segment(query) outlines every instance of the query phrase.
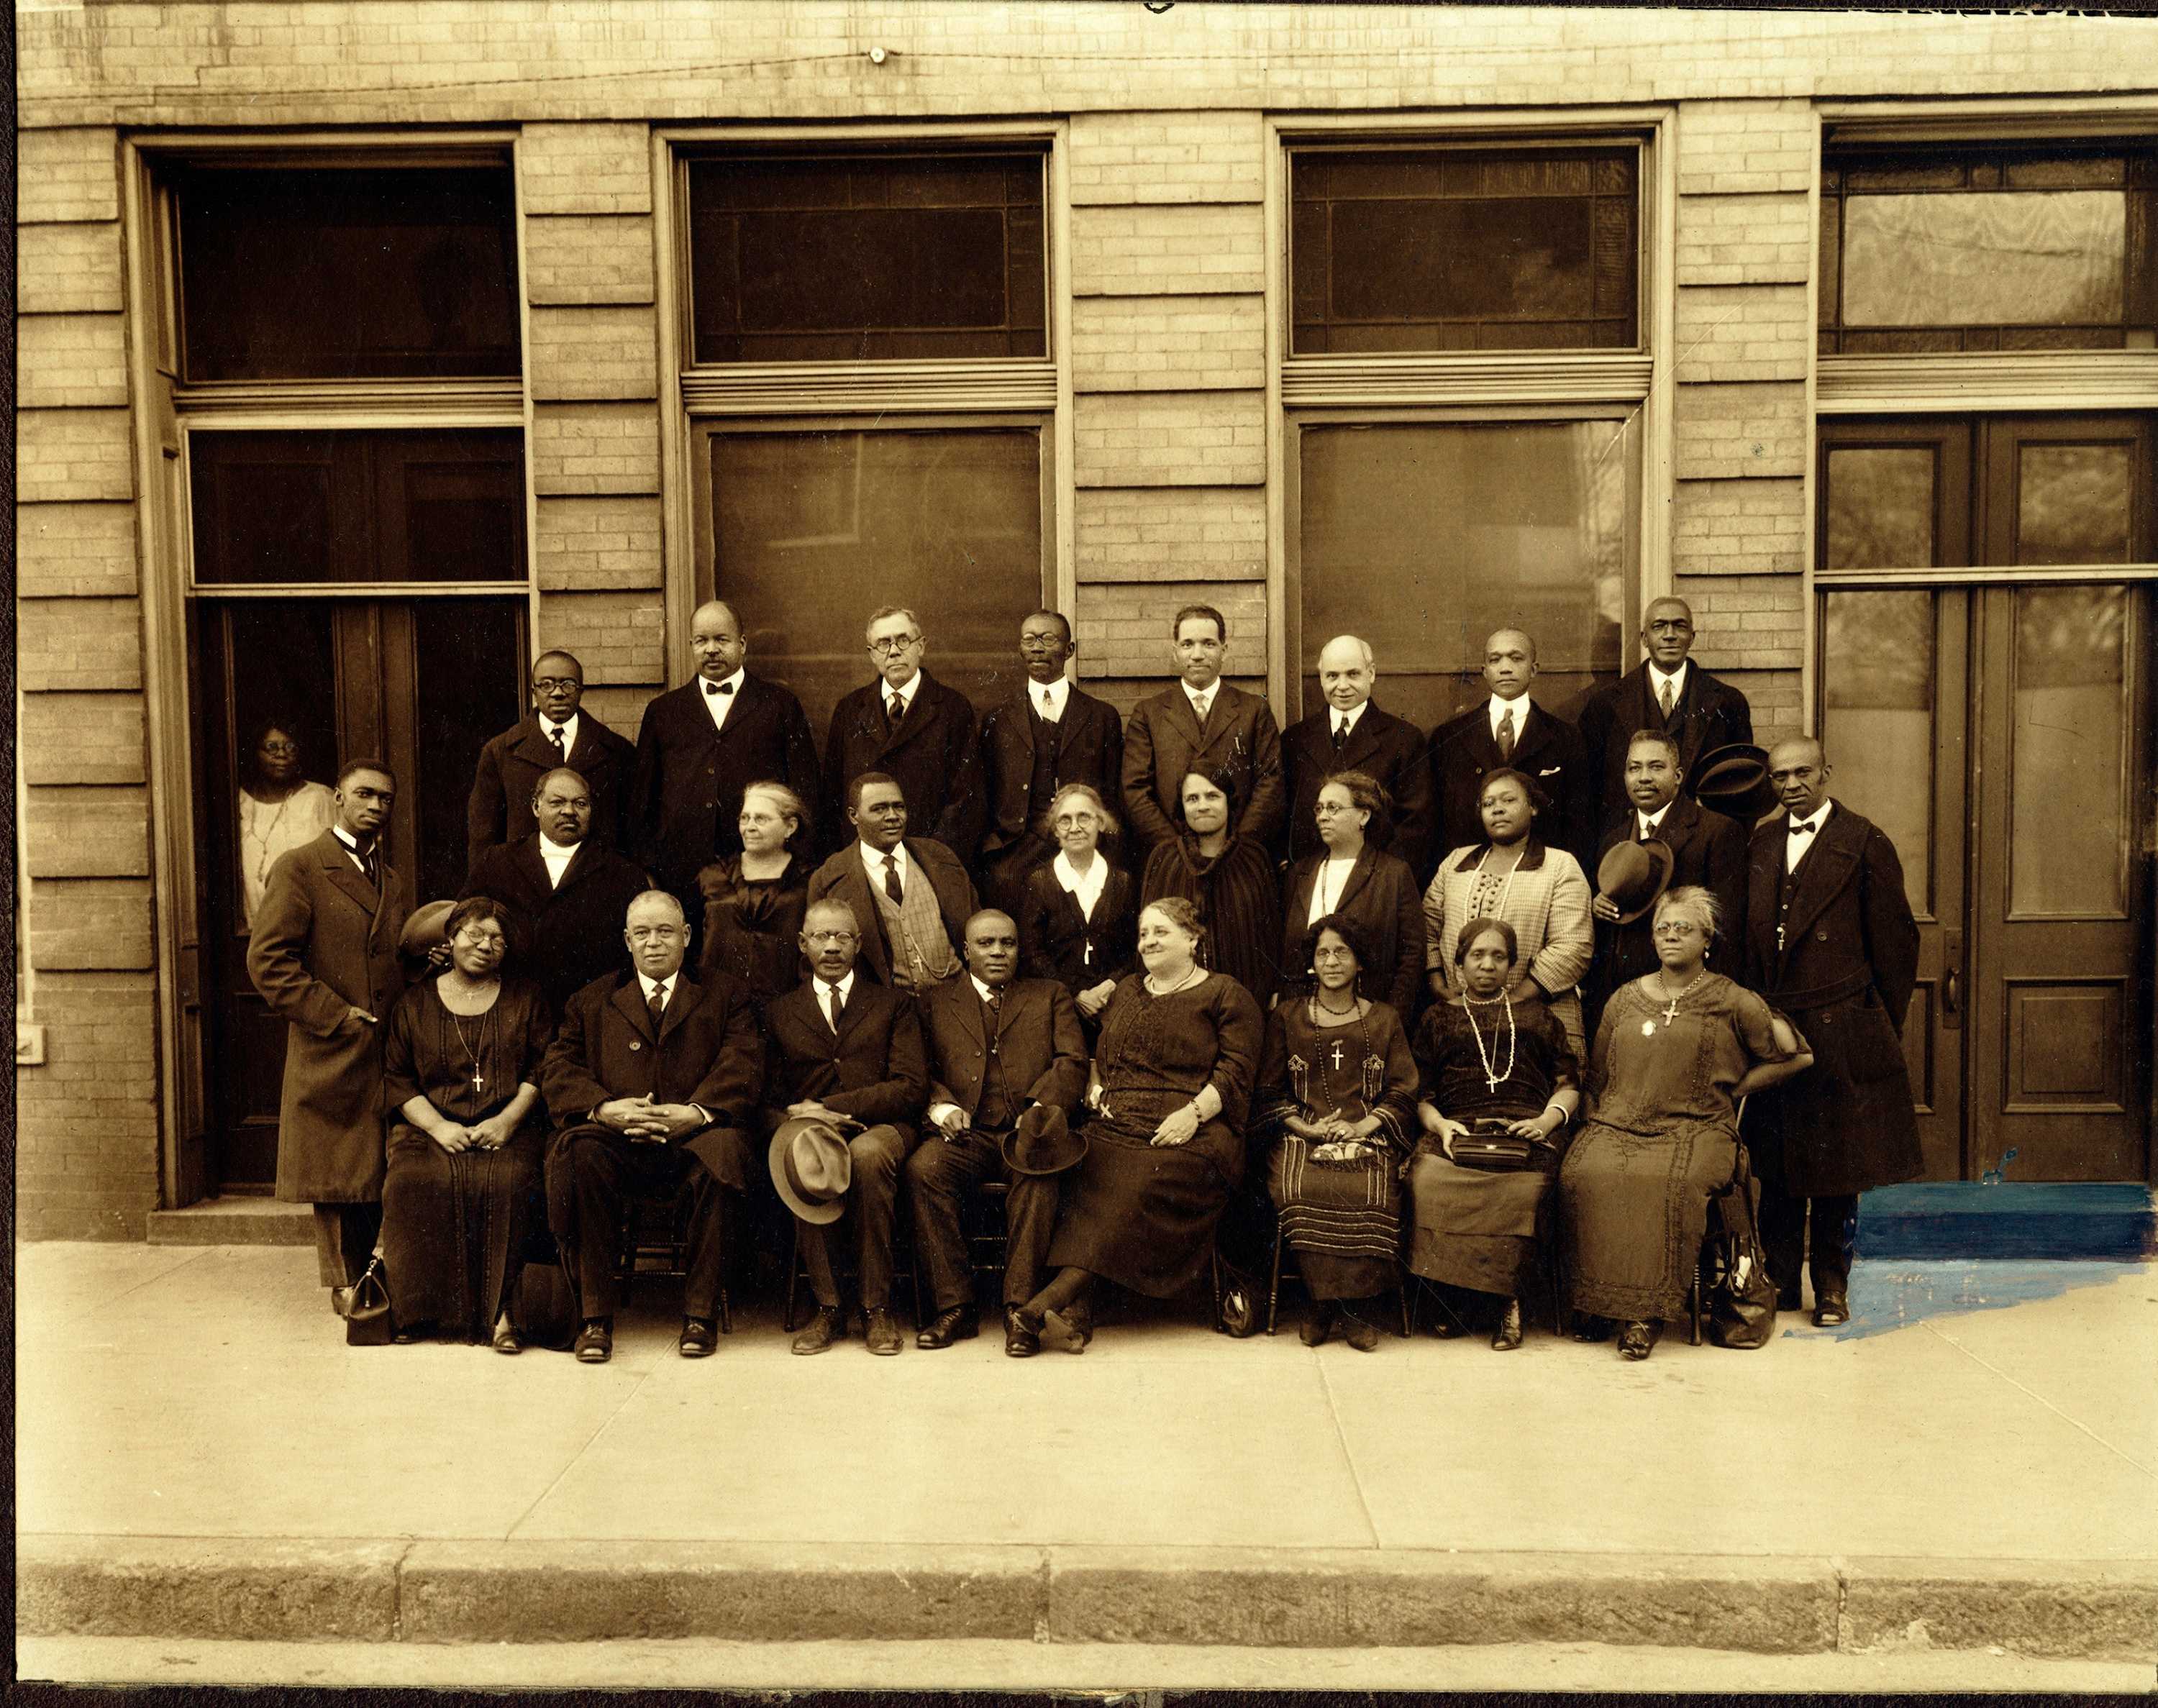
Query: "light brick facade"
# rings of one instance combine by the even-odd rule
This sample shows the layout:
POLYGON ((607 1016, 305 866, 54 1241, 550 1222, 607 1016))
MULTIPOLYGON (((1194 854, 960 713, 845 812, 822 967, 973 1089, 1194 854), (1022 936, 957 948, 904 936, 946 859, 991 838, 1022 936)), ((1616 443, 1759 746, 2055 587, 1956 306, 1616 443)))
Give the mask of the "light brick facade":
POLYGON ((1815 191, 1822 101, 2055 97, 2098 109, 2153 86, 2150 28, 2138 19, 1445 8, 968 3, 968 0, 743 0, 699 10, 510 0, 476 7, 359 0, 337 7, 266 3, 18 11, 18 607, 29 957, 48 1060, 18 1075, 17 1206, 24 1234, 140 1236, 146 1211, 170 1197, 170 1057, 159 1045, 179 927, 152 918, 158 815, 187 815, 153 789, 149 684, 185 678, 184 656, 145 654, 163 628, 142 598, 141 565, 162 531, 136 455, 158 426, 131 365, 145 325, 123 267, 123 144, 163 132, 470 126, 514 150, 519 219, 536 645, 575 644, 598 714, 627 733, 682 656, 668 613, 681 610, 693 504, 663 477, 661 222, 673 189, 654 126, 885 121, 960 132, 973 120, 1063 121, 1055 230, 1068 302, 1071 466, 1056 475, 1070 521, 1083 676, 1126 707, 1166 676, 1168 617, 1190 600, 1221 606, 1232 626, 1231 676, 1254 686, 1297 672, 1268 627, 1284 496, 1267 488, 1283 419, 1269 413, 1269 314, 1278 314, 1283 184, 1267 119, 1361 114, 1375 132, 1504 110, 1629 109, 1673 151, 1672 271, 1644 298, 1644 326, 1670 307, 1669 418, 1639 506, 1668 519, 1668 556, 1644 570, 1694 602, 1702 660, 1747 689, 1764 735, 1799 729, 1810 615, 1815 191))

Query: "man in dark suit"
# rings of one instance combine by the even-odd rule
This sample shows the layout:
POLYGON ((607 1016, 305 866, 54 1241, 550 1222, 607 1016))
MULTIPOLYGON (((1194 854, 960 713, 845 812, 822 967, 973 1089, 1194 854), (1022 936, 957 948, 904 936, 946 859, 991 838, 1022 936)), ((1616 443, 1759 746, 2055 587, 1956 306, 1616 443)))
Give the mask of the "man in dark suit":
POLYGON ((724 602, 712 600, 700 606, 692 618, 690 641, 699 667, 693 680, 657 697, 647 706, 638 736, 629 815, 635 827, 632 852, 695 920, 702 917, 696 874, 712 859, 740 851, 738 822, 744 787, 760 779, 782 782, 816 813, 818 771, 813 741, 805 713, 792 693, 746 671, 746 642, 737 615, 724 602))
POLYGON ((1228 642, 1226 619, 1215 607, 1195 605, 1180 609, 1172 624, 1173 652, 1182 680, 1140 703, 1127 724, 1122 786, 1127 825, 1133 836, 1131 869, 1140 870, 1145 853, 1178 834, 1180 796, 1185 775, 1195 771, 1213 778, 1231 797, 1234 832, 1272 853, 1287 807, 1278 729, 1265 700, 1220 680, 1228 642))
POLYGON ((1317 671, 1325 705, 1288 728, 1282 739, 1288 799, 1288 845, 1289 863, 1327 851, 1317 832, 1314 813, 1318 794, 1327 777, 1342 770, 1358 770, 1378 781, 1393 802, 1386 823, 1366 827, 1369 844, 1402 859, 1421 880, 1427 878, 1433 802, 1424 734, 1413 725, 1384 711, 1371 701, 1376 674, 1372 648, 1360 637, 1344 634, 1329 642, 1318 655, 1317 671))
POLYGON ((1530 687, 1537 672, 1535 642, 1521 630, 1496 631, 1486 642, 1484 672, 1490 696, 1433 730, 1430 751, 1439 834, 1434 852, 1441 857, 1452 849, 1485 839, 1479 808, 1484 777, 1491 770, 1510 766, 1530 777, 1544 798, 1533 830, 1536 839, 1586 861, 1594 835, 1587 759, 1581 736, 1574 726, 1533 701, 1530 687))
POLYGON ((989 710, 982 721, 981 747, 990 805, 990 820, 979 863, 983 890, 994 905, 1015 913, 1023 902, 1028 877, 1056 855, 1057 845, 1040 827, 1057 791, 1066 783, 1088 783, 1107 802, 1117 800, 1122 776, 1123 737, 1121 721, 1113 706, 1077 689, 1067 678, 1066 664, 1077 650, 1066 618, 1045 609, 1030 615, 1020 628, 1020 651, 1025 679, 1009 699, 989 710))
MULTIPOLYGON (((1723 917, 1719 970, 1736 978, 1742 974, 1740 937, 1748 892, 1748 848, 1745 830, 1737 822, 1679 793, 1683 776, 1675 741, 1670 735, 1644 730, 1632 736, 1626 765, 1630 803, 1624 816, 1608 825, 1597 851, 1591 881, 1611 848, 1622 842, 1660 840, 1673 851, 1668 887, 1701 885, 1714 894, 1723 917)), ((1608 895, 1598 892, 1591 904, 1597 926, 1597 950, 1583 991, 1586 1035, 1593 1040, 1604 1005, 1617 989, 1660 967, 1653 937, 1653 910, 1627 923, 1619 923, 1620 910, 1608 895)))
POLYGON ((483 894, 503 905, 518 969, 539 983, 553 1012, 560 1015, 570 995, 604 974, 623 970, 628 963, 621 926, 631 901, 651 885, 639 867, 589 835, 594 802, 586 779, 573 768, 560 767, 542 776, 529 807, 539 827, 534 833, 508 846, 487 849, 472 867, 459 898, 483 894))
POLYGON ((973 883, 953 853, 932 839, 906 837, 909 814, 905 794, 897 781, 880 772, 858 774, 849 785, 848 818, 857 831, 857 839, 829 858, 810 877, 806 899, 812 904, 829 897, 845 904, 861 925, 863 969, 879 983, 921 993, 958 974, 961 963, 956 946, 963 938, 965 921, 979 906, 973 883))
MULTIPOLYGON (((940 841, 963 863, 973 860, 987 812, 979 766, 978 722, 973 707, 962 693, 935 679, 921 665, 928 644, 921 622, 911 611, 888 606, 875 612, 866 627, 867 648, 878 679, 843 696, 833 710, 824 756, 824 798, 833 802, 845 798, 853 777, 870 771, 896 777, 904 792, 911 817, 925 834, 940 841)), ((844 846, 844 833, 827 833, 827 848, 844 846)))
POLYGON ((635 753, 631 743, 581 707, 583 684, 581 665, 574 655, 556 649, 541 654, 532 667, 532 715, 487 742, 481 753, 467 805, 467 872, 488 849, 513 844, 533 834, 537 828, 530 802, 543 774, 558 766, 570 766, 584 777, 592 800, 590 834, 603 847, 620 848, 631 834, 623 822, 635 753))
MULTIPOLYGON (((856 958, 865 927, 845 903, 829 898, 808 906, 800 941, 813 976, 767 1008, 771 1065, 767 1129, 788 1118, 806 1117, 832 1122, 846 1137, 851 1159, 845 1214, 853 1220, 857 1253, 857 1282, 868 1347, 874 1355, 895 1355, 903 1341, 889 1309, 899 1175, 913 1146, 927 1084, 919 1010, 912 997, 860 977, 856 958)), ((846 1325, 828 1228, 797 1217, 800 1243, 818 1308, 791 1346, 797 1355, 820 1354, 844 1336, 846 1325)))
POLYGON ((966 922, 965 942, 968 975, 931 991, 923 1003, 932 1079, 927 1112, 929 1132, 906 1164, 918 1259, 926 1271, 935 1313, 916 1336, 918 1347, 937 1350, 978 1333, 973 1278, 961 1221, 962 1198, 987 1178, 1006 1183, 1007 1252, 1003 1287, 1008 1355, 1025 1357, 1039 1351, 1039 1339, 1017 1313, 1041 1286, 1058 1201, 1057 1175, 1021 1173, 1007 1165, 1000 1143, 1032 1105, 1047 1106, 1069 1117, 1085 1089, 1089 1053, 1071 995, 1056 980, 1014 978, 1020 953, 1016 923, 1003 911, 984 909, 966 922))
POLYGON ((276 1196, 312 1205, 320 1282, 329 1288, 352 1285, 369 1259, 379 1231, 384 1170, 382 1030, 404 986, 398 946, 405 915, 395 876, 381 853, 397 787, 389 767, 370 758, 348 761, 338 777, 332 828, 277 859, 255 913, 246 959, 250 980, 271 1011, 288 1023, 280 1116, 276 1196))
POLYGON ((757 1111, 764 1074, 761 1041, 751 996, 741 983, 722 973, 701 984, 683 968, 689 937, 679 906, 665 891, 645 890, 628 906, 624 933, 634 968, 591 983, 570 998, 541 1069, 541 1090, 556 1125, 545 1164, 550 1224, 571 1271, 583 1322, 574 1347, 579 1361, 602 1364, 611 1356, 612 1317, 619 1293, 615 1266, 622 1195, 628 1184, 668 1189, 688 1182, 691 1202, 680 1356, 705 1357, 716 1349, 715 1323, 724 1266, 725 1194, 746 1190, 749 1154, 746 1132, 757 1111))
POLYGON ((1746 980, 1800 1030, 1813 1053, 1813 1068, 1748 1102, 1742 1129, 1762 1184, 1761 1232, 1782 1308, 1799 1308, 1801 1252, 1813 1283, 1817 1326, 1848 1321, 1848 1276, 1859 1193, 1915 1177, 1923 1166, 1901 1032, 1916 983, 1919 941, 1896 849, 1879 828, 1830 796, 1830 767, 1819 742, 1802 737, 1779 743, 1770 754, 1770 774, 1785 811, 1756 828, 1751 839, 1745 942, 1746 980))
POLYGON ((1690 607, 1683 599, 1665 596, 1651 602, 1644 615, 1641 639, 1648 655, 1643 664, 1593 694, 1580 711, 1580 728, 1599 803, 1598 821, 1617 816, 1627 804, 1626 767, 1629 738, 1644 728, 1668 733, 1676 740, 1691 797, 1700 758, 1724 746, 1753 741, 1750 708, 1743 694, 1689 661, 1696 632, 1690 607))

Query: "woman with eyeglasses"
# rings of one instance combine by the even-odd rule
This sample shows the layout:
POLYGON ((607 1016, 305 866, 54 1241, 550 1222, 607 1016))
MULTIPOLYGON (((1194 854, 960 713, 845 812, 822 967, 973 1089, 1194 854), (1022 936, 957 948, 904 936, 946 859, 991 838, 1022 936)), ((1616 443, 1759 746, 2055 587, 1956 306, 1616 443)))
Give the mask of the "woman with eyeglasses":
POLYGON ((716 973, 728 973, 745 983, 760 1006, 798 985, 805 974, 798 941, 807 906, 808 825, 807 808, 794 791, 775 781, 763 780, 746 786, 738 821, 741 852, 706 865, 697 879, 705 901, 703 943, 697 977, 706 982, 716 973))
POLYGON ((531 982, 500 974, 508 942, 501 906, 480 895, 449 907, 442 925, 450 963, 438 976, 410 987, 392 1012, 385 1041, 385 1101, 390 1112, 383 1203, 382 1261, 400 1341, 438 1335, 514 1354, 523 1349, 507 1308, 525 1241, 545 1224, 539 1187, 544 1135, 538 1113, 540 1066, 555 1029, 543 998, 531 982))
POLYGON ((335 817, 335 796, 328 786, 304 777, 302 748, 289 722, 272 720, 259 726, 243 757, 238 810, 239 848, 245 923, 251 927, 253 915, 266 890, 270 870, 282 854, 315 839, 329 828, 335 817))
POLYGON ((1416 878, 1403 860, 1371 844, 1366 837, 1375 824, 1383 825, 1391 801, 1376 779, 1362 771, 1344 770, 1328 776, 1318 792, 1314 810, 1321 849, 1292 865, 1283 883, 1284 968, 1291 981, 1309 983, 1313 975, 1298 952, 1319 920, 1338 915, 1354 922, 1368 957, 1360 965, 1359 993, 1381 1001, 1405 1022, 1413 1013, 1425 957, 1425 921, 1416 878))
POLYGON ((1099 842, 1118 828, 1100 794, 1088 783, 1069 783, 1058 789, 1047 808, 1048 828, 1061 852, 1029 877, 1018 921, 1025 976, 1056 980, 1071 993, 1090 1041, 1098 1035, 1102 1012, 1136 960, 1135 886, 1131 874, 1112 864, 1099 842))

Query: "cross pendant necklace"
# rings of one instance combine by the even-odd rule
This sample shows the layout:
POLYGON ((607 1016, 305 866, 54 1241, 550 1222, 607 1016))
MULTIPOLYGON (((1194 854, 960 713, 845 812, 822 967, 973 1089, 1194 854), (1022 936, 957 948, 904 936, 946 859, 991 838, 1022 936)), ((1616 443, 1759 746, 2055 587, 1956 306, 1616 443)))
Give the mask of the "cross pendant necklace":
POLYGON ((1338 1039, 1332 1043, 1331 1066, 1338 1071, 1343 1064, 1343 1045, 1338 1039))

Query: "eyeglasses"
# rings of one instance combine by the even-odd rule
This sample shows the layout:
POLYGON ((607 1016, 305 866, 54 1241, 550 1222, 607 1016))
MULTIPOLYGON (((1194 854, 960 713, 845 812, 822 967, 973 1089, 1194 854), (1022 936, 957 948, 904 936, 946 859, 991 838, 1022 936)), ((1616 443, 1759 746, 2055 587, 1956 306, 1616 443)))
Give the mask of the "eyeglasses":
POLYGON ((301 751, 297 743, 287 740, 267 740, 261 744, 261 751, 272 756, 284 757, 296 756, 301 751))
POLYGON ((1321 947, 1314 950, 1314 962, 1346 962, 1354 960, 1354 952, 1347 947, 1321 947))
POLYGON ((868 641, 867 648, 870 653, 882 656, 897 656, 919 642, 921 637, 916 634, 907 637, 868 641))
POLYGON ((533 686, 536 692, 550 693, 568 689, 581 689, 583 684, 579 679, 547 678, 534 679, 533 686))
POLYGON ((804 931, 804 938, 810 944, 818 947, 834 946, 859 942, 859 933, 852 931, 804 931))
POLYGON ((457 941, 467 946, 475 947, 486 947, 498 948, 506 947, 506 937, 499 932, 482 932, 470 926, 460 928, 457 935, 457 941))

